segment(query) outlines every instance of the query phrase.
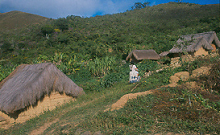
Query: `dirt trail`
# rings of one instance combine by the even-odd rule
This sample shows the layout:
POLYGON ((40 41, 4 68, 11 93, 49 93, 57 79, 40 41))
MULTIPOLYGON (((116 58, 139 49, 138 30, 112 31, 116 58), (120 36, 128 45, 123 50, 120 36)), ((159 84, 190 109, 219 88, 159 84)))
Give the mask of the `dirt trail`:
MULTIPOLYGON (((46 123, 38 128, 34 130, 33 130, 28 134, 31 135, 37 135, 41 134, 48 128, 53 124, 57 122, 59 119, 58 118, 56 119, 51 122, 46 123)), ((103 96, 102 96, 98 98, 88 102, 86 102, 82 104, 71 108, 71 109, 75 108, 79 108, 80 107, 85 106, 98 100, 101 98, 105 97, 103 96)), ((65 112, 66 111, 62 112, 65 113, 65 112)))
POLYGON ((130 99, 136 99, 137 97, 138 96, 151 94, 157 91, 156 88, 155 90, 151 90, 143 92, 133 93, 127 94, 121 97, 116 103, 112 104, 111 109, 111 111, 118 110, 124 107, 124 106, 128 101, 130 99))
POLYGON ((49 127, 54 123, 55 123, 60 119, 56 119, 51 122, 47 123, 46 123, 42 126, 41 127, 36 129, 32 131, 29 135, 37 135, 41 134, 49 127))
MULTIPOLYGON (((155 90, 151 90, 143 92, 133 93, 127 94, 121 97, 116 103, 112 104, 111 108, 106 109, 105 111, 107 111, 112 110, 110 111, 118 110, 124 107, 124 106, 128 101, 130 99, 136 99, 137 97, 138 96, 151 94, 159 90, 157 89, 153 89, 155 90)), ((185 81, 187 81, 190 77, 188 72, 179 72, 170 77, 170 84, 162 86, 161 87, 175 87, 179 84, 176 83, 180 80, 185 81)), ((197 77, 203 74, 208 74, 209 71, 211 67, 202 67, 192 71, 194 73, 190 76, 193 77, 197 77)), ((189 82, 188 81, 187 86, 192 88, 195 87, 199 87, 194 83, 196 82, 189 82)), ((138 84, 130 91, 132 91, 140 84, 138 84)))
MULTIPOLYGON (((110 106, 112 107, 105 110, 106 111, 112 110, 110 111, 118 110, 124 107, 125 105, 128 101, 128 100, 132 99, 136 99, 138 95, 139 96, 145 95, 152 94, 158 91, 158 87, 157 89, 149 90, 144 92, 132 93, 127 94, 123 96, 115 103, 110 106)), ((167 85, 161 86, 161 88, 164 87, 176 87, 177 85, 177 83, 172 83, 167 85)))

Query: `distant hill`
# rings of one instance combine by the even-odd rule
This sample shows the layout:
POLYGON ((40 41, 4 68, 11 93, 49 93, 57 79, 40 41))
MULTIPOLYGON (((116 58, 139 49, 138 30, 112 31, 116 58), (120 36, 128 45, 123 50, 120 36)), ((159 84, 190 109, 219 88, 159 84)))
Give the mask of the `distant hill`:
POLYGON ((16 29, 23 28, 29 25, 37 23, 40 23, 44 21, 48 20, 48 18, 37 15, 32 14, 19 11, 13 11, 5 13, 0 13, 0 32, 2 31, 16 29))

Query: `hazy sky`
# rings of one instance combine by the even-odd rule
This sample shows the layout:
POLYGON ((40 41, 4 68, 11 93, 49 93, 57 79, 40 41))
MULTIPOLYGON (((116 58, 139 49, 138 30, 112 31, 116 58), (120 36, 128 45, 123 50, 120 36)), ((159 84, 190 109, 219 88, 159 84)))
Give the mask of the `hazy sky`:
MULTIPOLYGON (((29 13, 40 15, 45 17, 57 19, 57 18, 66 17, 69 15, 73 15, 85 17, 89 17, 97 15, 111 14, 123 12, 130 9, 136 2, 150 2, 150 6, 151 6, 163 3, 173 2, 177 2, 177 0, 124 0, 0 0, 0 13, 3 13, 16 10, 29 13)), ((182 0, 182 2, 194 3, 199 4, 219 4, 219 0, 182 0)))

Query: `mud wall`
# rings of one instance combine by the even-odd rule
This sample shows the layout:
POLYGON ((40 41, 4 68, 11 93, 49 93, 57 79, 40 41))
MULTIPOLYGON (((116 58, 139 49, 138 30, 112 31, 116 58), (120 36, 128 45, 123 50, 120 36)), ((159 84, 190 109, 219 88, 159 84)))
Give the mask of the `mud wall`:
POLYGON ((50 110, 50 111, 56 108, 56 107, 68 102, 76 100, 73 97, 65 95, 66 94, 61 94, 57 92, 52 92, 49 97, 48 95, 46 96, 40 101, 35 105, 37 106, 31 106, 20 112, 17 112, 17 114, 13 114, 17 116, 17 118, 15 118, 4 113, 0 111, 0 128, 6 128, 10 127, 13 123, 22 123, 30 119, 40 115, 41 114, 46 111, 50 110))

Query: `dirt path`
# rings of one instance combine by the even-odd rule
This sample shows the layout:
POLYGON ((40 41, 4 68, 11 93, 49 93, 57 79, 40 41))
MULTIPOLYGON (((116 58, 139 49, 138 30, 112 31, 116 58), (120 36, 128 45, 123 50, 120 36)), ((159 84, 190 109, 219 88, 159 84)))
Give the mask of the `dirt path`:
MULTIPOLYGON (((118 110, 124 107, 125 105, 128 101, 128 100, 132 99, 136 99, 138 95, 139 96, 145 95, 152 94, 158 91, 158 89, 152 89, 154 90, 149 90, 144 92, 132 93, 127 94, 123 96, 115 103, 110 106, 112 107, 105 110, 106 111, 112 110, 110 111, 118 110)), ((177 85, 177 83, 172 83, 167 85, 161 86, 161 88, 164 87, 176 87, 177 85)), ((134 90, 136 88, 135 86, 134 90)), ((133 92, 133 89, 132 90, 133 92)))
POLYGON ((151 90, 143 92, 133 93, 127 94, 121 97, 116 103, 112 104, 111 109, 111 111, 118 110, 124 107, 124 106, 128 101, 130 99, 136 99, 137 97, 138 96, 151 94, 157 91, 156 88, 155 90, 151 90))
MULTIPOLYGON (((51 122, 46 123, 38 128, 34 130, 33 130, 28 134, 31 135, 37 135, 41 134, 48 128, 53 124, 57 122, 59 119, 58 118, 56 119, 51 122)), ((98 98, 88 102, 86 102, 80 105, 78 105, 70 109, 76 108, 80 108, 79 107, 85 106, 98 100, 101 98, 105 97, 103 96, 102 96, 98 98)), ((68 110, 66 110, 62 113, 64 113, 68 110)))
POLYGON ((54 123, 55 123, 60 119, 56 119, 51 122, 47 123, 46 123, 42 126, 41 127, 36 129, 32 131, 29 135, 37 135, 41 134, 49 127, 54 123))

